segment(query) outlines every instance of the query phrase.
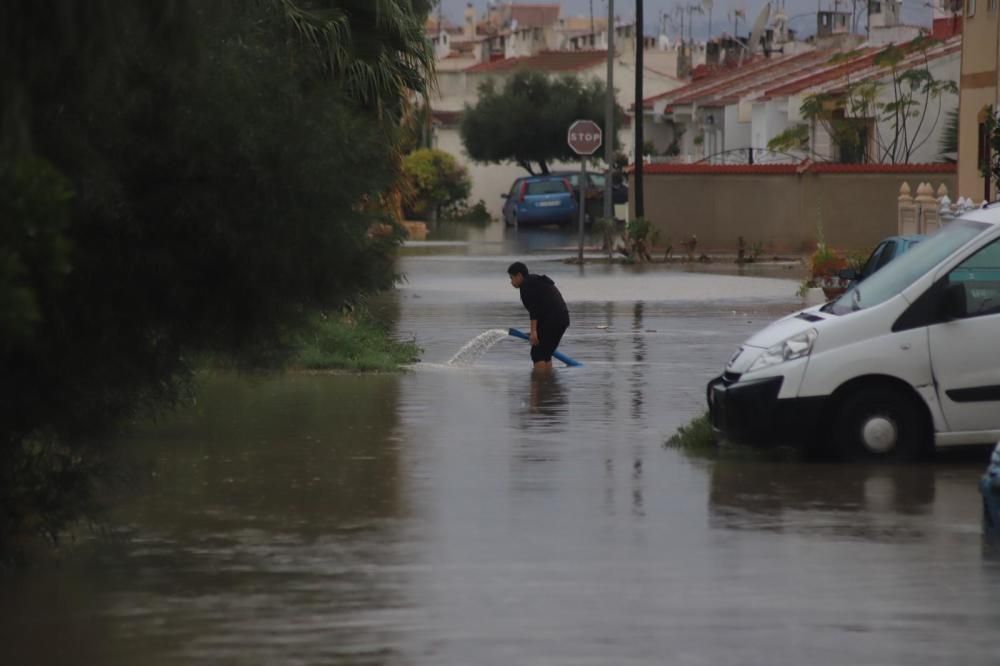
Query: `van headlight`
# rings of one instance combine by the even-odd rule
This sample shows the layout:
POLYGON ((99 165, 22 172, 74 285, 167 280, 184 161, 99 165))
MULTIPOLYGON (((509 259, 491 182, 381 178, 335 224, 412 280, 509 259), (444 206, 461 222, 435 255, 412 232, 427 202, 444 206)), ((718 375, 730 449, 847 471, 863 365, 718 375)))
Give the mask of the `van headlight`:
POLYGON ((811 352, 819 333, 814 329, 809 329, 767 349, 752 363, 746 372, 749 373, 757 371, 788 361, 808 356, 811 352))

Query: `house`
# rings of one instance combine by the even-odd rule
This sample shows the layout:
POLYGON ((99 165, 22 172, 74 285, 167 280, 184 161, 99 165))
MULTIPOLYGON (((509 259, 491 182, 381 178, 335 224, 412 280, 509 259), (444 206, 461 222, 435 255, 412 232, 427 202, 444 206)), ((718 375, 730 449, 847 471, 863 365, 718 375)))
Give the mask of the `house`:
MULTIPOLYGON (((586 80, 607 80, 607 54, 606 50, 543 50, 527 55, 508 58, 489 58, 460 69, 439 69, 437 87, 430 101, 434 123, 434 146, 450 153, 469 170, 472 183, 471 201, 483 200, 492 215, 499 217, 503 202, 500 195, 507 191, 514 178, 524 175, 524 170, 514 164, 488 165, 475 163, 466 156, 459 129, 462 112, 466 105, 476 105, 480 85, 491 78, 499 84, 520 69, 540 71, 552 76, 571 74, 586 80)), ((635 52, 616 44, 613 72, 617 103, 624 108, 631 106, 634 100, 635 52)), ((683 85, 681 81, 644 63, 644 90, 656 94, 683 85)), ((631 129, 627 126, 617 128, 621 145, 631 148, 631 129)), ((518 30, 497 33, 496 37, 515 40, 518 30)), ((552 168, 579 169, 578 164, 555 164, 552 168)), ((606 33, 598 40, 607 44, 606 33)), ((524 37, 520 44, 530 46, 524 37)), ((549 34, 548 30, 542 30, 541 36, 549 34)), ((616 26, 616 33, 625 26, 616 26)))
POLYGON ((990 115, 996 112, 1000 90, 997 56, 1000 38, 1000 22, 997 0, 966 0, 963 19, 963 38, 961 62, 960 107, 958 141, 958 194, 976 200, 993 200, 997 189, 991 178, 984 178, 980 166, 989 159, 991 153, 987 125, 990 115))
MULTIPOLYGON (((915 93, 906 105, 913 116, 901 121, 878 110, 897 102, 892 70, 879 62, 889 46, 870 40, 865 47, 847 53, 819 50, 752 60, 736 67, 724 68, 691 84, 644 100, 643 113, 646 131, 658 153, 669 155, 658 161, 723 163, 796 162, 806 158, 839 162, 937 162, 948 111, 957 107, 957 97, 945 91, 927 100, 915 93), (803 117, 801 105, 809 99, 823 102, 825 113, 803 117), (793 148, 769 149, 771 141, 792 135, 799 137, 799 145, 792 141, 793 148), (842 129, 849 124, 853 128, 849 136, 842 129)), ((939 43, 912 41, 892 52, 900 57, 895 73, 926 70, 935 82, 957 81, 962 38, 956 36, 939 43)))

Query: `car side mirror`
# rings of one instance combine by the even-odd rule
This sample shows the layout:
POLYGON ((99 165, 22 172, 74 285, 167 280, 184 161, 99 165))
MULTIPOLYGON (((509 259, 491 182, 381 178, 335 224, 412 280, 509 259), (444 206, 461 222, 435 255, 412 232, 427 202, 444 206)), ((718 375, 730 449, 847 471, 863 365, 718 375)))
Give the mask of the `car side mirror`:
POLYGON ((838 277, 843 280, 853 281, 858 279, 859 273, 856 269, 852 268, 841 269, 838 273, 838 277))
POLYGON ((968 311, 965 284, 961 282, 950 284, 945 288, 943 300, 943 310, 946 320, 962 319, 968 317, 968 311))

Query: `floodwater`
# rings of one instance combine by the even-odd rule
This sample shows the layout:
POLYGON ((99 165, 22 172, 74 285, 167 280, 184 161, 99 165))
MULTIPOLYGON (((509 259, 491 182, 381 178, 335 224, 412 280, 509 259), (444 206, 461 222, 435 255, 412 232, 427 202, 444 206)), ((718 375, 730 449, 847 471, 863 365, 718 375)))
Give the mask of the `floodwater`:
POLYGON ((424 349, 423 362, 407 375, 295 375, 272 378, 215 377, 206 380, 197 405, 161 422, 141 426, 123 443, 152 466, 150 478, 112 517, 128 539, 83 541, 62 560, 4 580, 0 593, 0 664, 260 664, 373 664, 429 666, 964 664, 1000 664, 1000 561, 982 542, 977 488, 988 450, 912 468, 810 464, 739 457, 697 458, 663 445, 675 429, 704 412, 704 387, 744 338, 777 316, 796 308, 796 282, 783 267, 755 268, 753 277, 653 267, 564 264, 573 235, 541 230, 510 240, 494 229, 472 231, 470 243, 432 242, 409 247, 401 265, 409 280, 383 305, 424 349), (515 258, 554 278, 571 304, 572 325, 560 349, 586 365, 534 377, 525 341, 500 340, 468 368, 446 364, 469 341, 489 329, 527 326, 527 317, 504 271, 515 258))

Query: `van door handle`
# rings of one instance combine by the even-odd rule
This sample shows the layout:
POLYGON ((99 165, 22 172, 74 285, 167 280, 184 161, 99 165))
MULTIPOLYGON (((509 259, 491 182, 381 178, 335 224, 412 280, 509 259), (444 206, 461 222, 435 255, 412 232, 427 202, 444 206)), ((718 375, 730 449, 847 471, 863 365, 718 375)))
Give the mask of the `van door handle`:
POLYGON ((901 345, 901 349, 904 350, 908 350, 911 348, 911 344, 909 343, 905 343, 901 345))

